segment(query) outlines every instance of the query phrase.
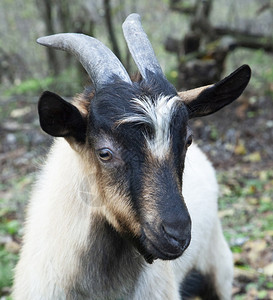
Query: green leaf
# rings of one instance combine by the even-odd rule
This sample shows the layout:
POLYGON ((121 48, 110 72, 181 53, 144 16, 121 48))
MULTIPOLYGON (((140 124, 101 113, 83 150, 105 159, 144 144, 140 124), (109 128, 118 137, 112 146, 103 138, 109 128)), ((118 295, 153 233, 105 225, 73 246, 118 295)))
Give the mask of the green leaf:
POLYGON ((13 220, 9 221, 6 225, 7 230, 9 234, 13 235, 17 233, 20 227, 20 223, 16 220, 13 220))

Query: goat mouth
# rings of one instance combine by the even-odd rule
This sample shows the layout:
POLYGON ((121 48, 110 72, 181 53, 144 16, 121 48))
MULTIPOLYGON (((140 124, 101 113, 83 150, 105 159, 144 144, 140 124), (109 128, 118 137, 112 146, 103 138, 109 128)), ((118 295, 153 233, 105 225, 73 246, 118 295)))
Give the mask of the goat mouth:
POLYGON ((178 247, 172 248, 170 252, 170 250, 160 248, 160 246, 156 245, 152 241, 147 239, 147 240, 149 244, 148 248, 149 248, 148 252, 150 252, 153 257, 164 260, 172 260, 177 258, 181 256, 183 253, 185 249, 178 247))
POLYGON ((156 237, 156 241, 152 240, 152 239, 147 237, 144 230, 143 230, 141 235, 139 238, 135 239, 132 240, 134 245, 142 256, 143 256, 146 262, 150 264, 154 262, 153 261, 157 259, 166 260, 172 260, 176 259, 182 255, 183 253, 187 248, 190 242, 190 238, 189 241, 183 246, 175 245, 168 243, 164 237, 165 241, 161 241, 160 237, 158 236, 154 236, 156 237))
POLYGON ((147 228, 142 231, 142 245, 145 250, 144 258, 146 259, 146 256, 151 257, 151 256, 155 259, 169 260, 173 260, 181 256, 186 249, 189 245, 191 240, 190 235, 184 240, 183 244, 181 244, 176 240, 172 239, 162 232, 161 235, 154 231, 153 228, 148 226, 147 228))
POLYGON ((166 249, 162 249, 163 247, 164 246, 157 245, 146 237, 144 233, 140 239, 134 240, 133 241, 134 246, 136 247, 139 252, 143 257, 147 263, 152 264, 154 260, 158 259, 167 260, 173 260, 181 256, 185 249, 177 248, 171 250, 173 251, 167 251, 166 249))

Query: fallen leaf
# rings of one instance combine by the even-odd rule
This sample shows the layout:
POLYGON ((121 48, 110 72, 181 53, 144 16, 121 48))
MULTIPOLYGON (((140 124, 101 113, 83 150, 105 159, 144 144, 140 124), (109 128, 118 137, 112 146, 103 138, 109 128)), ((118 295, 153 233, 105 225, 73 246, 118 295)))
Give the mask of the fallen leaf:
POLYGON ((18 243, 14 241, 9 241, 11 242, 6 243, 5 248, 7 252, 15 254, 18 254, 20 249, 20 245, 18 243))
POLYGON ((233 296, 240 293, 241 292, 241 288, 237 287, 233 287, 232 290, 232 294, 233 296))
POLYGON ((228 216, 233 216, 234 214, 234 209, 226 209, 228 210, 223 210, 218 212, 218 215, 220 219, 228 216))
POLYGON ((257 152, 254 152, 246 156, 245 156, 243 160, 247 162, 251 162, 255 163, 256 162, 260 162, 261 160, 261 156, 260 152, 256 151, 257 152))
POLYGON ((21 108, 15 109, 11 111, 10 116, 13 118, 18 118, 23 116, 31 112, 31 107, 27 106, 23 108, 21 108))
POLYGON ((272 202, 272 199, 268 196, 263 196, 265 197, 261 197, 260 202, 263 203, 268 203, 268 204, 272 202))
POLYGON ((234 277, 238 280, 244 282, 255 282, 259 276, 259 273, 252 269, 248 270, 235 267, 234 270, 234 277))
POLYGON ((247 151, 243 142, 241 140, 238 145, 235 147, 234 151, 236 155, 244 155, 248 152, 247 151))
POLYGON ((259 204, 259 200, 258 199, 253 197, 248 197, 250 198, 246 198, 247 202, 250 204, 255 206, 259 204))
POLYGON ((248 108, 248 104, 246 103, 244 103, 240 105, 235 111, 236 116, 241 119, 244 119, 246 116, 246 112, 248 108))
POLYGON ((273 276, 273 262, 269 264, 263 268, 264 274, 268 276, 273 276))
POLYGON ((269 231, 265 231, 265 236, 273 237, 273 230, 267 230, 269 231))
POLYGON ((262 239, 258 239, 260 240, 251 240, 247 241, 243 247, 243 255, 248 264, 255 268, 261 268, 267 263, 264 259, 265 253, 266 255, 267 244, 266 240, 262 239))
POLYGON ((248 300, 256 300, 258 295, 258 293, 257 289, 253 288, 251 288, 247 293, 248 300))
POLYGON ((242 253, 233 253, 233 259, 234 265, 238 265, 236 266, 240 265, 239 266, 244 264, 243 260, 242 259, 242 253))
POLYGON ((262 239, 258 239, 260 240, 253 240, 255 241, 251 240, 246 242, 244 246, 243 245, 244 250, 249 251, 261 252, 262 251, 265 249, 266 249, 267 245, 266 241, 262 239))

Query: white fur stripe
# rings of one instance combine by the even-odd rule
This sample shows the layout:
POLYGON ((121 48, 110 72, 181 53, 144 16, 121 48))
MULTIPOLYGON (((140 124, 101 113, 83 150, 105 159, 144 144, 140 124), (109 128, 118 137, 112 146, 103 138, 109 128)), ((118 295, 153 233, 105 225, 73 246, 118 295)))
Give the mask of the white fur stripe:
POLYGON ((120 124, 131 122, 134 123, 147 123, 153 127, 155 134, 152 139, 150 137, 146 136, 147 145, 153 156, 161 159, 166 156, 169 150, 170 146, 170 123, 174 112, 177 106, 182 100, 177 96, 171 98, 168 96, 164 96, 162 95, 155 101, 148 97, 144 97, 139 99, 135 99, 131 100, 139 113, 131 114, 122 119, 119 123, 120 124))

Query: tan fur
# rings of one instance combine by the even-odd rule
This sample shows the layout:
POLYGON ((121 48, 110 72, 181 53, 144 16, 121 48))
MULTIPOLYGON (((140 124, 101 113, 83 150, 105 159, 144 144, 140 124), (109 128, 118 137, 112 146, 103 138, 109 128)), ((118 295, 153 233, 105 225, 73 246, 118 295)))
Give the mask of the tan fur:
POLYGON ((208 88, 212 86, 213 85, 208 85, 206 86, 205 86, 189 90, 185 91, 178 92, 178 95, 185 103, 186 104, 192 101, 197 98, 198 95, 202 92, 208 88))
POLYGON ((96 174, 95 178, 101 197, 99 198, 100 204, 103 208, 103 214, 109 222, 109 223, 113 225, 116 230, 121 233, 125 233, 125 230, 138 237, 140 233, 140 225, 130 203, 129 198, 123 191, 109 184, 110 179, 108 174, 103 170, 99 163, 95 158, 90 156, 88 164, 94 164, 95 161, 96 169, 96 174))
POLYGON ((94 94, 93 92, 89 94, 89 99, 85 99, 83 94, 79 94, 74 97, 72 103, 75 107, 76 106, 83 116, 83 117, 87 117, 87 116, 89 112, 90 102, 90 98, 91 100, 94 96, 94 94))
MULTIPOLYGON (((160 192, 160 188, 159 184, 155 179, 154 172, 158 172, 160 170, 161 166, 160 160, 154 156, 151 152, 149 148, 146 148, 145 175, 143 183, 142 196, 143 200, 142 205, 143 214, 146 220, 149 224, 158 223, 160 222, 160 218, 158 214, 157 205, 157 198, 156 194, 160 192)), ((147 232, 147 237, 150 234, 147 232)), ((166 158, 168 159, 169 154, 166 158)))
POLYGON ((139 221, 133 210, 129 200, 128 196, 120 194, 120 192, 114 188, 106 188, 106 198, 107 204, 106 205, 107 211, 110 211, 112 216, 111 218, 108 217, 110 223, 113 224, 116 230, 121 233, 127 233, 132 234, 135 236, 140 236, 140 230, 141 230, 139 221))

